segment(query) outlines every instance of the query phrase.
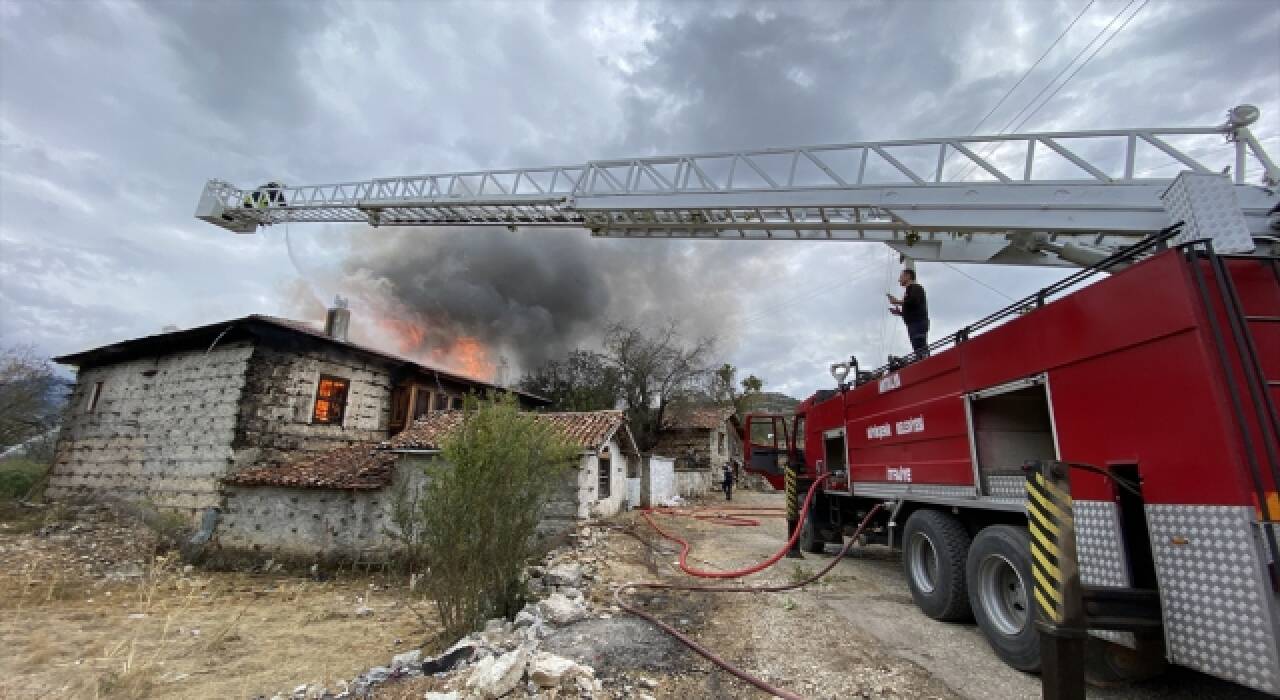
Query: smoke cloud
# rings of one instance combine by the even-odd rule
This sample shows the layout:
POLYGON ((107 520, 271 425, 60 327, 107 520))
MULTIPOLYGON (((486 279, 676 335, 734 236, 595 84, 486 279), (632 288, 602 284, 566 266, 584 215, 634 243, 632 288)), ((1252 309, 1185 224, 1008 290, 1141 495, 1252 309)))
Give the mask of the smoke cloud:
MULTIPOLYGON (((499 375, 505 360, 508 380, 572 349, 598 347, 607 326, 616 321, 654 328, 674 319, 687 337, 716 336, 721 354, 729 352, 735 339, 736 298, 770 266, 760 247, 749 244, 594 239, 579 230, 460 228, 388 228, 350 232, 345 258, 326 274, 325 286, 351 298, 354 333, 365 342, 426 362, 485 378, 499 375)), ((314 310, 314 297, 303 304, 295 295, 294 308, 314 310)))

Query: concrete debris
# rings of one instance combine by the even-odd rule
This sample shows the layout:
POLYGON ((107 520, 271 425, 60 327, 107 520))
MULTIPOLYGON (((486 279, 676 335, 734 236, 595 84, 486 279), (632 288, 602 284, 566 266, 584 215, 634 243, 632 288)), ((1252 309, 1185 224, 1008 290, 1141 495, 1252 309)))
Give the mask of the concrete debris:
POLYGON ((392 658, 391 668, 394 670, 411 667, 417 665, 421 657, 421 650, 412 650, 395 656, 392 658))
POLYGON ((546 571, 544 578, 544 583, 554 586, 565 586, 576 587, 581 584, 583 576, 583 571, 581 566, 575 563, 569 563, 555 566, 546 571))
POLYGON ((356 607, 353 614, 358 617, 365 617, 374 615, 374 610, 366 605, 361 605, 356 607))
POLYGON ((560 593, 556 593, 539 603, 539 609, 544 619, 552 624, 561 626, 570 624, 584 619, 589 615, 582 599, 572 599, 560 593))
POLYGON ((459 695, 457 691, 446 692, 448 693, 436 692, 427 692, 424 697, 424 700, 459 700, 459 695))
POLYGON ((528 673, 531 681, 540 687, 545 688, 558 687, 564 682, 584 676, 594 679, 594 670, 588 666, 581 665, 569 659, 553 654, 538 651, 530 662, 528 673))
POLYGON ((501 697, 515 689, 523 676, 529 660, 530 648, 524 646, 498 657, 487 657, 476 664, 465 686, 479 697, 487 700, 501 697))

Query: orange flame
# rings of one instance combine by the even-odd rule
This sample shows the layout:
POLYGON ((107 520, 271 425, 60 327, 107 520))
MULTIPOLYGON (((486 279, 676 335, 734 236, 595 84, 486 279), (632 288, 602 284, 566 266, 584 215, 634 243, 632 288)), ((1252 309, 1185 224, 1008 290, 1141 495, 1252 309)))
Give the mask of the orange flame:
POLYGON ((377 325, 392 337, 400 354, 427 365, 438 366, 475 378, 492 382, 496 373, 496 365, 490 359, 489 349, 476 337, 465 335, 458 335, 445 345, 432 347, 428 332, 424 326, 402 318, 378 318, 377 325))

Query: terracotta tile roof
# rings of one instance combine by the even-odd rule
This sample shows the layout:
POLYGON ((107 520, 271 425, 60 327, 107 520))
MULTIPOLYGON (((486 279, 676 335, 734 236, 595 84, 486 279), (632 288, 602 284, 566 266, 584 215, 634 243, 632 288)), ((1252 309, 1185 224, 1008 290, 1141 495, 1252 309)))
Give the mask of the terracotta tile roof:
POLYGON ((268 486, 301 488, 368 489, 381 488, 391 483, 395 455, 379 450, 376 443, 359 443, 354 445, 323 452, 305 454, 277 467, 260 467, 238 472, 223 480, 226 484, 240 486, 268 486))
POLYGON ((677 408, 664 415, 663 429, 691 429, 714 430, 722 426, 730 417, 733 413, 733 409, 716 406, 703 406, 699 407, 691 407, 677 408))
MULTIPOLYGON (((602 445, 621 428, 626 432, 623 449, 635 451, 630 440, 630 433, 625 429, 623 412, 614 410, 577 412, 533 413, 536 418, 551 425, 575 445, 584 450, 594 450, 602 445)), ((444 439, 461 425, 464 411, 441 411, 432 413, 418 421, 384 445, 390 449, 439 449, 444 439)))

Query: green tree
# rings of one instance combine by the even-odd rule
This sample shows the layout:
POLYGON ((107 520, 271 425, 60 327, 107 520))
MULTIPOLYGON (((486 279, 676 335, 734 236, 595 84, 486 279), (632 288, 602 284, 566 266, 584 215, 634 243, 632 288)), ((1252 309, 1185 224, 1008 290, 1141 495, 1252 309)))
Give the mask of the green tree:
POLYGON ((752 411, 762 395, 763 381, 754 375, 749 375, 740 381, 736 381, 737 369, 726 363, 711 373, 709 391, 714 402, 726 408, 732 408, 736 415, 743 416, 752 411))
POLYGON ((520 411, 513 395, 507 394, 480 400, 468 397, 465 417, 460 428, 442 442, 441 458, 427 468, 426 483, 416 510, 422 549, 429 565, 425 581, 427 592, 434 600, 449 639, 466 633, 493 616, 512 615, 523 604, 520 577, 525 562, 534 554, 536 528, 548 499, 579 451, 548 423, 520 411))
POLYGON ((521 390, 537 394, 551 400, 550 411, 588 411, 614 408, 621 395, 621 382, 618 370, 609 364, 606 358, 599 353, 583 350, 573 350, 562 360, 551 360, 522 378, 518 386, 521 390))

